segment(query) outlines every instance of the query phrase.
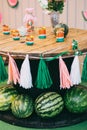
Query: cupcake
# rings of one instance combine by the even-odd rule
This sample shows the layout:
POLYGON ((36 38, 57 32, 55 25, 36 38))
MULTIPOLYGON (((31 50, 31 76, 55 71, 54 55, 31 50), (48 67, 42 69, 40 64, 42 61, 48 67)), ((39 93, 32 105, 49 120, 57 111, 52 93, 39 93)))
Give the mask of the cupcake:
POLYGON ((3 25, 2 30, 4 35, 5 34, 7 35, 10 34, 10 29, 8 25, 3 25))
POLYGON ((29 45, 33 45, 34 43, 34 36, 27 35, 26 38, 26 44, 29 45))
POLYGON ((11 33, 13 40, 20 40, 20 34, 18 30, 15 29, 11 31, 11 33))
POLYGON ((56 35, 56 42, 64 42, 64 28, 61 28, 57 30, 56 35))
POLYGON ((45 27, 41 27, 39 30, 39 36, 37 36, 41 39, 45 39, 46 37, 46 28, 45 27))

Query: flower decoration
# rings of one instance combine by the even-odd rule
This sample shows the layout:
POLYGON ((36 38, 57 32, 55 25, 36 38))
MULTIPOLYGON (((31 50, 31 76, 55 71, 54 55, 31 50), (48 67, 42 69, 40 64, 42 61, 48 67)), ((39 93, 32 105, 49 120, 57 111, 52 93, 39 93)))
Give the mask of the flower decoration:
POLYGON ((38 0, 42 8, 52 12, 53 11, 59 11, 59 13, 62 13, 63 11, 64 4, 65 0, 43 0, 45 1, 41 0, 38 0))

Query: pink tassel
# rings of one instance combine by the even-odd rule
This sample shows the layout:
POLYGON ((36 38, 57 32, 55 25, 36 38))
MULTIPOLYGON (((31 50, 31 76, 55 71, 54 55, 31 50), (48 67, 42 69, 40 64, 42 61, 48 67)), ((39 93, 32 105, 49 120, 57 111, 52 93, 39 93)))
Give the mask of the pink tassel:
POLYGON ((17 84, 17 81, 19 84, 20 80, 20 76, 19 71, 16 64, 15 60, 9 55, 9 59, 8 72, 8 84, 12 83, 13 82, 15 84, 17 84))
POLYGON ((66 89, 67 87, 69 89, 72 85, 70 78, 70 76, 67 68, 64 62, 60 56, 59 59, 59 63, 60 77, 60 88, 66 89))

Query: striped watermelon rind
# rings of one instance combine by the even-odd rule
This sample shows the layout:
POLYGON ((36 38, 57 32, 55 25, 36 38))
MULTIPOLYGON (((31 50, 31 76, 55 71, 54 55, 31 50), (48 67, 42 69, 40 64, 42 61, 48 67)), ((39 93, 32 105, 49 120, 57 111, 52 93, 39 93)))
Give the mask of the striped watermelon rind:
POLYGON ((57 94, 59 93, 53 92, 46 92, 48 93, 43 93, 36 98, 35 103, 35 111, 37 114, 38 115, 42 117, 43 118, 49 118, 53 117, 57 115, 61 112, 62 112, 62 111, 64 107, 64 103, 62 98, 61 95, 57 94))
POLYGON ((2 85, 4 86, 0 87, 0 111, 2 111, 9 110, 12 102, 14 99, 18 94, 17 90, 12 86, 10 85, 2 85))
POLYGON ((75 86, 77 87, 73 87, 69 90, 67 90, 67 91, 64 98, 65 106, 67 109, 69 111, 73 113, 81 113, 87 111, 87 88, 84 86, 75 86))
POLYGON ((33 101, 32 98, 27 95, 26 95, 20 94, 22 95, 18 95, 12 103, 11 105, 11 109, 14 116, 18 118, 24 118, 28 117, 32 114, 34 109, 33 105, 33 101))
POLYGON ((85 21, 87 21, 87 11, 85 12, 86 11, 82 11, 82 15, 85 21))
POLYGON ((13 8, 17 7, 19 3, 19 1, 17 0, 7 0, 7 1, 10 7, 11 6, 13 8))

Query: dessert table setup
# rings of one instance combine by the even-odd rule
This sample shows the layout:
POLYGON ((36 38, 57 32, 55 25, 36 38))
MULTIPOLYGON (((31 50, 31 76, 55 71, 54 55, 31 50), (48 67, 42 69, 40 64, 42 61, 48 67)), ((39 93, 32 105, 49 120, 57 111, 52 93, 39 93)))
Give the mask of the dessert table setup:
MULTIPOLYGON (((87 30, 80 29, 74 28, 70 28, 67 24, 58 22, 59 14, 63 11, 64 3, 66 2, 61 0, 57 1, 51 1, 55 3, 51 3, 46 0, 44 4, 41 0, 38 1, 44 9, 51 10, 50 13, 52 25, 51 27, 41 26, 43 27, 38 27, 34 25, 36 18, 33 13, 34 9, 32 8, 26 8, 26 12, 23 21, 25 25, 18 28, 10 28, 10 25, 5 24, 1 26, 0 31, 0 120, 1 120, 13 125, 18 126, 30 128, 58 128, 66 126, 70 126, 86 120, 87 120, 87 87, 81 83, 87 82, 87 30), (81 63, 80 62, 79 57, 83 57, 82 71, 80 68, 81 63), (55 8, 52 6, 55 5, 55 8)), ((18 1, 16 1, 16 5, 18 6, 18 1)))
MULTIPOLYGON (((19 94, 27 95, 32 97, 34 101, 40 94, 44 93, 44 94, 53 92, 54 94, 59 93, 63 99, 66 92, 68 88, 69 91, 70 86, 71 86, 70 82, 66 84, 67 80, 67 78, 65 83, 62 83, 60 76, 61 67, 62 65, 59 60, 61 56, 63 58, 62 59, 65 63, 67 66, 69 72, 70 72, 72 63, 73 63, 73 59, 77 56, 86 54, 87 48, 86 49, 87 35, 86 37, 87 31, 79 29, 71 28, 70 27, 68 35, 65 37, 63 42, 58 42, 56 41, 56 37, 50 28, 44 27, 37 27, 39 28, 35 28, 34 32, 32 32, 33 38, 33 44, 27 44, 26 41, 26 36, 21 37, 21 35, 19 39, 15 39, 14 40, 13 35, 4 33, 1 29, 0 36, 0 54, 2 57, 6 57, 8 60, 8 83, 13 83, 14 88, 15 87, 19 94), (14 75, 13 74, 10 69, 13 69, 15 74, 17 70, 16 66, 20 72, 20 83, 19 81, 19 77, 18 79, 17 74, 11 78, 10 76, 14 75), (44 30, 44 28, 46 32, 45 34, 45 38, 43 35, 39 35, 40 29, 44 30), (73 47, 73 42, 77 43, 78 40, 78 45, 74 50, 73 47), (27 56, 30 63, 24 63, 27 56), (12 66, 12 60, 14 60, 16 65, 15 64, 16 67, 12 66), (24 72, 23 69, 23 64, 25 64, 24 68, 24 72), (43 62, 45 63, 41 63, 41 61, 43 62), (61 64, 60 66, 59 68, 59 64, 61 64), (32 75, 32 77, 28 76, 32 75), (27 67, 30 66, 30 68, 27 67), (29 79, 29 84, 28 82, 29 79)), ((11 110, 7 110, 5 111, 1 110, 0 113, 0 119, 14 125, 32 128, 58 128, 64 126, 72 125, 85 120, 87 119, 87 113, 85 112, 74 113, 67 110, 65 106, 61 109, 59 114, 56 114, 56 116, 43 118, 43 116, 38 116, 35 111, 38 111, 36 110, 33 111, 31 116, 24 118, 26 117, 17 116, 20 115, 14 116, 16 114, 12 114, 11 110)), ((9 85, 5 85, 5 87, 9 88, 9 85)), ((65 77, 67 77, 67 72, 64 73, 66 73, 65 77)), ((29 37, 30 43, 31 41, 29 37)), ((74 75, 75 77, 75 73, 74 71, 74 75)), ((22 112, 20 112, 21 116, 22 112)), ((30 107, 33 107, 33 103, 32 106, 30 107)), ((49 97, 53 95, 48 96, 49 97)))

